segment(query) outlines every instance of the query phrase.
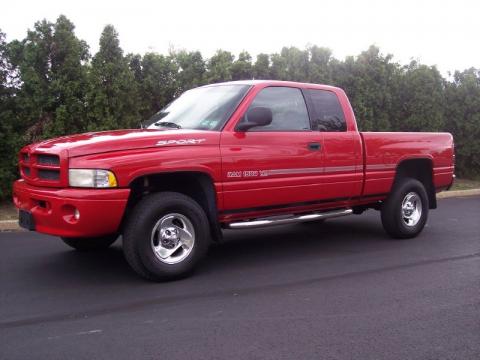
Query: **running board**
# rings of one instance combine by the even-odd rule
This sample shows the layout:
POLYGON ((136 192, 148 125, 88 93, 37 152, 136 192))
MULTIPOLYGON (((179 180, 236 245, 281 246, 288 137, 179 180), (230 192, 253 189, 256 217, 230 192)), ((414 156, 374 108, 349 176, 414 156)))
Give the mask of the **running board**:
POLYGON ((348 215, 352 214, 353 210, 351 209, 341 209, 343 210, 338 210, 320 213, 307 214, 277 219, 271 218, 267 219, 267 218, 248 221, 233 222, 225 225, 226 229, 247 229, 279 225, 291 224, 295 223, 311 221, 323 219, 334 218, 348 215))

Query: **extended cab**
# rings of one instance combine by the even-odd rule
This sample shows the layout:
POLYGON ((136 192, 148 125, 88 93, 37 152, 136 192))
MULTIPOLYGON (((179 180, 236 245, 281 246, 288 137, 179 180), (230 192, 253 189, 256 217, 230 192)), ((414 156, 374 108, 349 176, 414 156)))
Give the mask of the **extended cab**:
POLYGON ((14 203, 19 209, 20 225, 28 229, 61 237, 65 243, 79 250, 90 250, 108 247, 121 235, 125 257, 134 270, 143 277, 155 280, 178 277, 189 273, 206 252, 211 241, 220 241, 223 228, 239 229, 324 219, 360 213, 369 208, 380 210, 384 230, 394 238, 411 238, 420 233, 426 223, 429 210, 437 207, 436 193, 451 186, 454 175, 453 137, 447 133, 401 133, 359 132, 351 106, 344 91, 332 86, 276 81, 241 81, 209 85, 188 91, 152 117, 142 129, 88 133, 49 140, 24 147, 19 154, 20 179, 14 183, 13 193, 14 203))

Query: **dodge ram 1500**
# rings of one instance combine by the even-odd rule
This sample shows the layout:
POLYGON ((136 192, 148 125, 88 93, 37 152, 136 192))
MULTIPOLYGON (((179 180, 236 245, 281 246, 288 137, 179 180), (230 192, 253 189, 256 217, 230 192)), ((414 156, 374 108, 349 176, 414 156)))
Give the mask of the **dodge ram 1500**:
POLYGON ((19 224, 28 229, 61 237, 66 244, 78 250, 93 250, 108 247, 121 235, 126 260, 138 274, 153 281, 188 275, 205 254, 211 242, 221 240, 223 228, 240 229, 325 219, 360 213, 369 208, 379 210, 384 230, 393 238, 413 238, 423 230, 430 209, 437 208, 436 193, 451 186, 454 175, 453 137, 447 133, 406 133, 358 132, 353 110, 344 91, 333 86, 277 81, 241 81, 208 85, 187 91, 148 120, 142 129, 98 132, 61 137, 26 146, 19 153, 20 179, 14 183, 13 198, 19 213, 19 224))

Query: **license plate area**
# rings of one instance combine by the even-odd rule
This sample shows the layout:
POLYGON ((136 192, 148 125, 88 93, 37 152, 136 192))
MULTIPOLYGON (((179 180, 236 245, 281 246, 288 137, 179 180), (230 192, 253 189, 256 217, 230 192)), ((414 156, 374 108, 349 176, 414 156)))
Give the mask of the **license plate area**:
POLYGON ((23 228, 31 231, 35 230, 35 225, 33 216, 31 212, 24 210, 19 210, 19 226, 23 228))

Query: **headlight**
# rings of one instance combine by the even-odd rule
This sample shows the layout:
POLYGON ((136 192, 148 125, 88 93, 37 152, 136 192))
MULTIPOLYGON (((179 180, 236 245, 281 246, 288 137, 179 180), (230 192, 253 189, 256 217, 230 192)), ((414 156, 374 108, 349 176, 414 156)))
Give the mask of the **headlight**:
POLYGON ((115 176, 112 172, 107 170, 91 169, 69 169, 69 185, 73 187, 103 188, 108 188, 117 187, 117 181, 115 176))

